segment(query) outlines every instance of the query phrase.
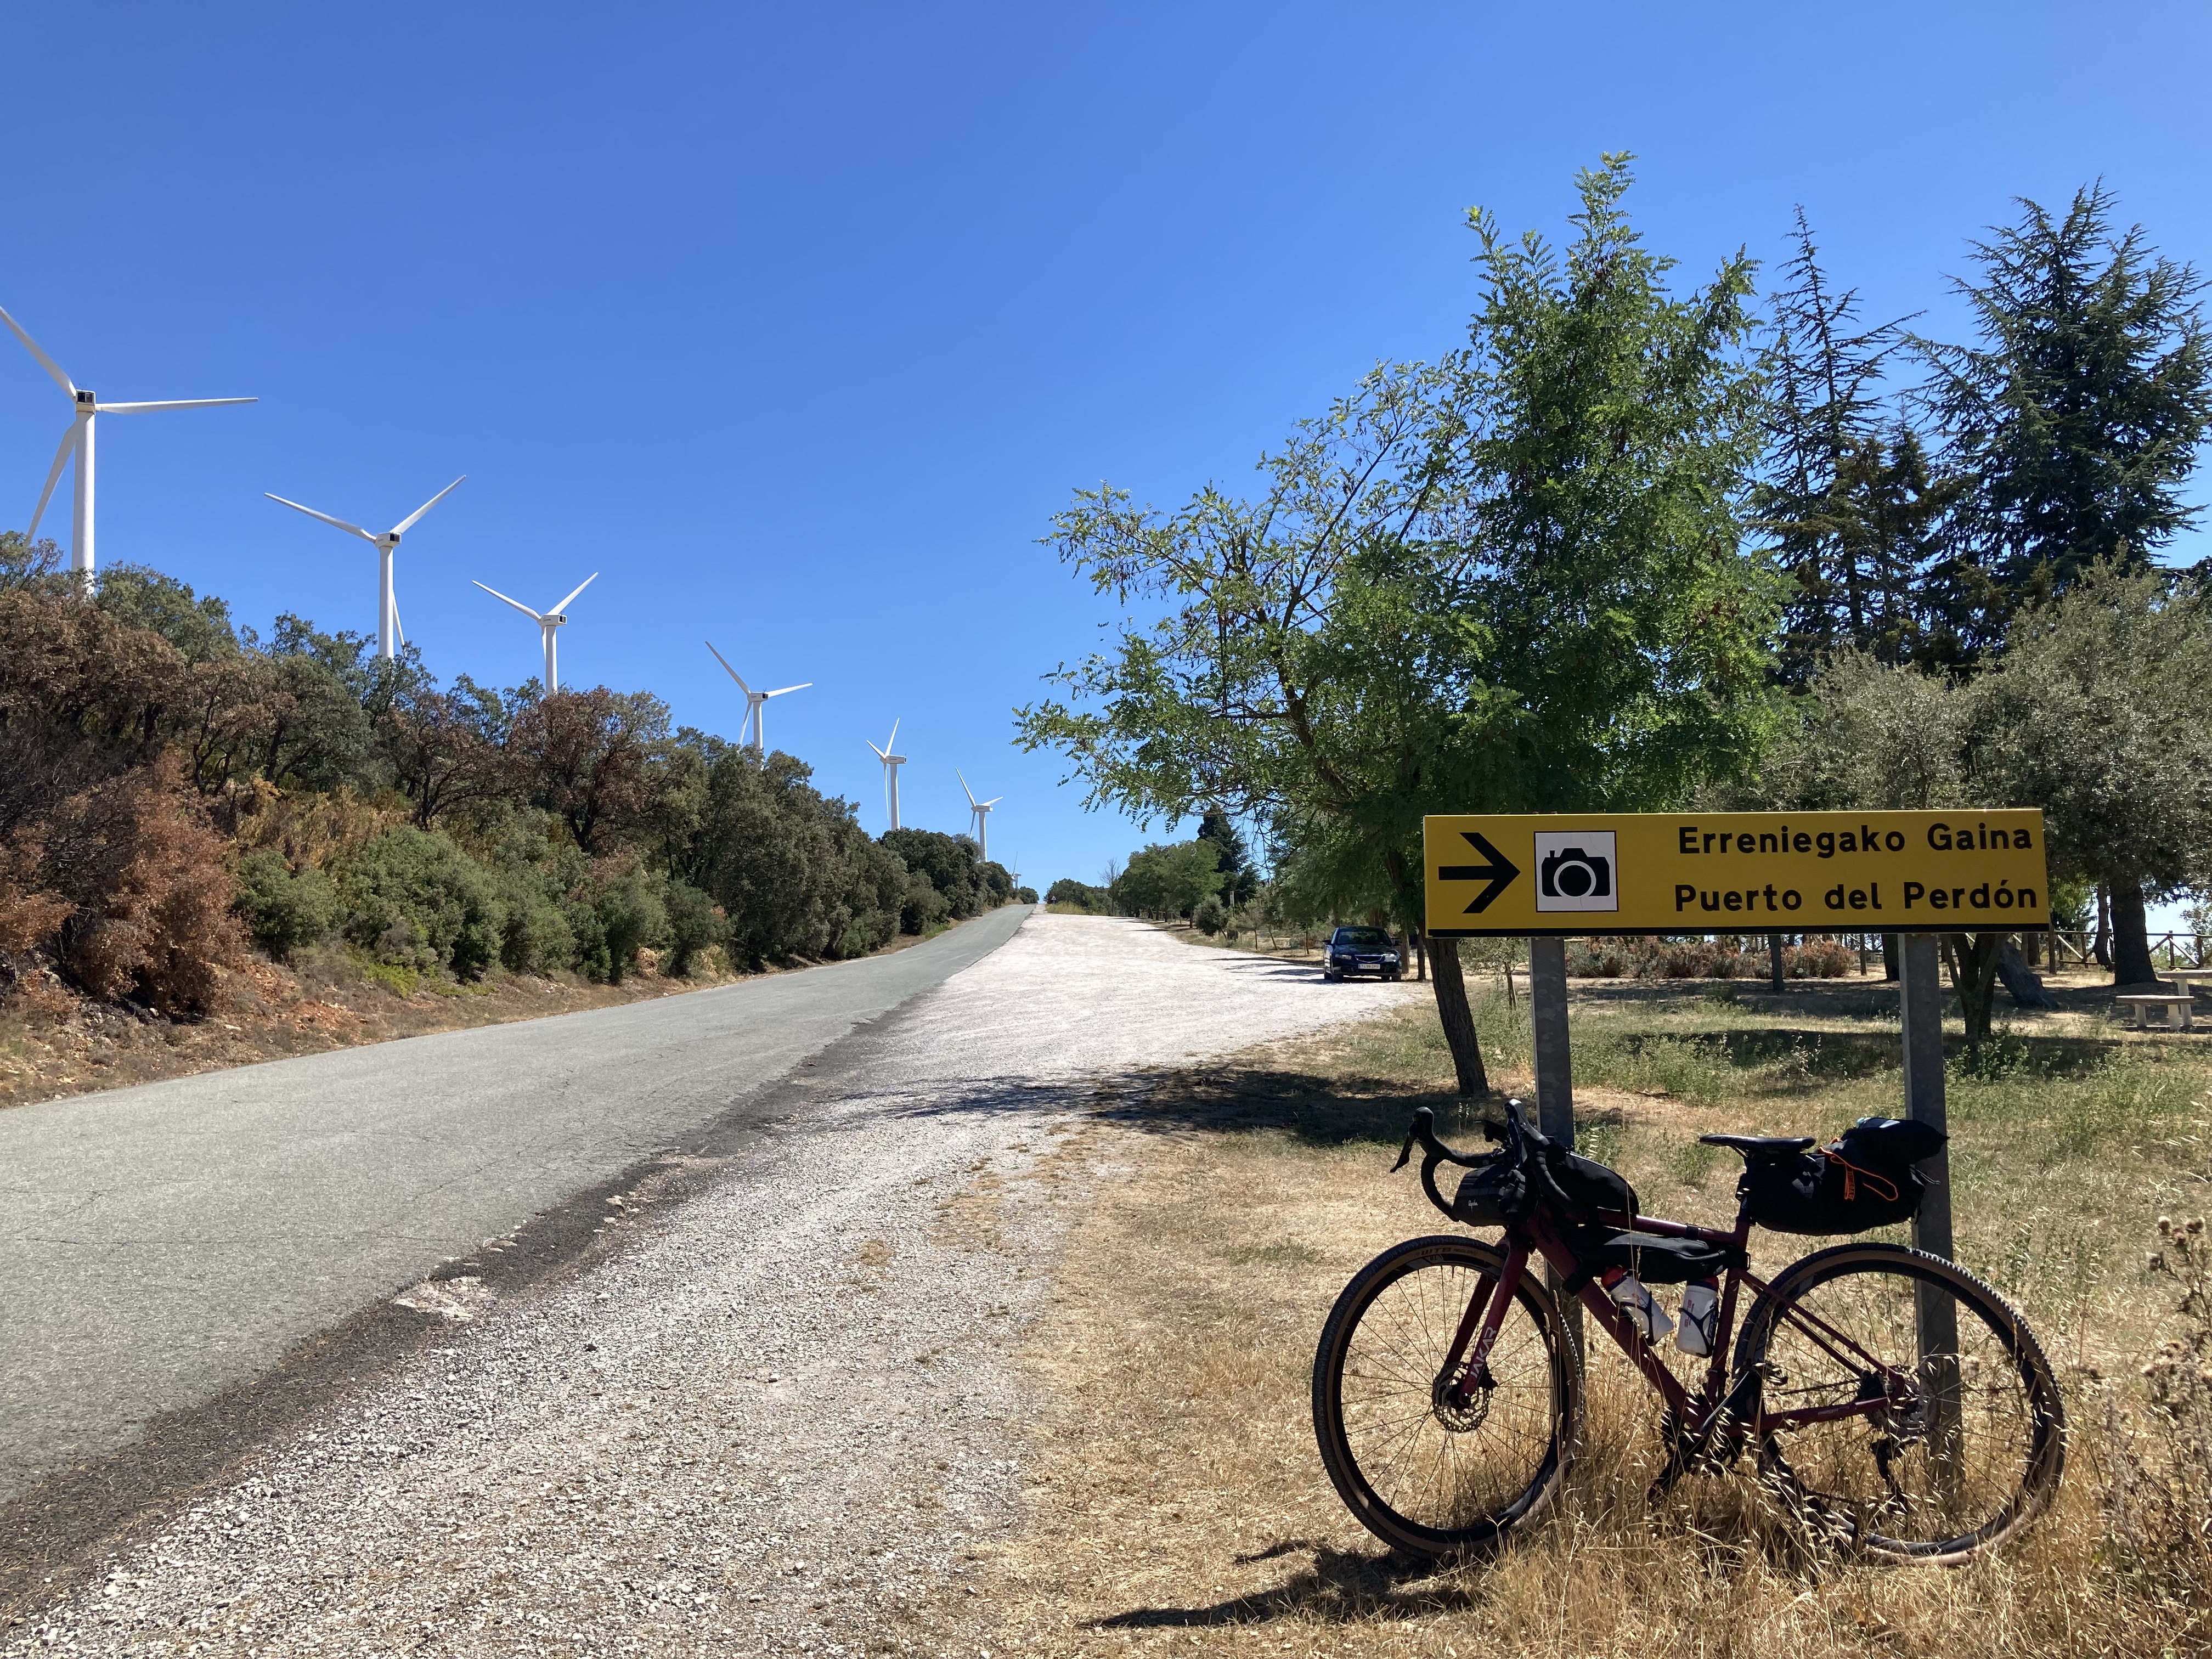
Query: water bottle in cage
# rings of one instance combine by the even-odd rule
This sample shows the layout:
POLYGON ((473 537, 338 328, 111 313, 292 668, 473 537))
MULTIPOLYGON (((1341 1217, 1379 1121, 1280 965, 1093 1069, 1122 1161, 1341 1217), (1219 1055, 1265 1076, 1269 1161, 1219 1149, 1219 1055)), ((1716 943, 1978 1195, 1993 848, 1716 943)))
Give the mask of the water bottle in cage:
POLYGON ((1689 1282, 1685 1287, 1680 1310, 1680 1324, 1675 1336, 1675 1346, 1683 1353, 1701 1357, 1711 1354, 1717 1334, 1718 1316, 1718 1282, 1714 1277, 1689 1282))
POLYGON ((1673 1320, 1658 1306, 1648 1288, 1627 1271, 1617 1267, 1606 1270, 1601 1279, 1612 1300, 1620 1308, 1648 1342, 1657 1342, 1673 1328, 1673 1320))

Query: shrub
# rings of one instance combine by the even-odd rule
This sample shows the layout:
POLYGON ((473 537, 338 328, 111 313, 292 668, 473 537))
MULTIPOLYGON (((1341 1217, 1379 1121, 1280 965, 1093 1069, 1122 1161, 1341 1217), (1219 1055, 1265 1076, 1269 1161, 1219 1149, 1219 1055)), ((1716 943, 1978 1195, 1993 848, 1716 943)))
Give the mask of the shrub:
POLYGON ((656 944, 669 936, 668 913, 632 854, 593 862, 589 885, 590 902, 599 924, 604 951, 604 976, 609 983, 619 984, 635 965, 639 947, 656 944))
POLYGON ((925 873, 917 872, 910 878, 900 901, 899 924, 901 933, 919 935, 944 921, 952 909, 951 902, 925 873))
POLYGON ((1209 894, 1194 907, 1191 918, 1194 927, 1202 934, 1210 938, 1216 936, 1222 931, 1225 920, 1225 913, 1218 897, 1209 894))
POLYGON ((665 913, 670 953, 665 963, 665 971, 673 977, 690 977, 702 953, 721 944, 726 932, 722 914, 707 893, 672 877, 666 883, 661 897, 665 913))
POLYGON ((382 962, 419 969, 443 968, 462 980, 477 979, 501 954, 503 916, 497 890, 490 874, 441 833, 404 827, 386 831, 341 859, 334 868, 335 884, 343 911, 343 931, 349 939, 382 962))
POLYGON ((235 906, 255 944, 273 958, 284 959, 301 948, 319 941, 337 928, 338 898, 333 884, 321 871, 310 867, 295 873, 281 854, 264 848, 247 854, 240 864, 240 893, 235 906))
POLYGON ((232 909, 238 886, 202 803, 185 782, 181 763, 167 752, 149 767, 124 774, 63 803, 43 830, 45 884, 75 907, 58 930, 60 966, 70 979, 94 996, 110 1000, 133 994, 164 1013, 210 1012, 223 1002, 222 970, 243 965, 243 935, 232 909))

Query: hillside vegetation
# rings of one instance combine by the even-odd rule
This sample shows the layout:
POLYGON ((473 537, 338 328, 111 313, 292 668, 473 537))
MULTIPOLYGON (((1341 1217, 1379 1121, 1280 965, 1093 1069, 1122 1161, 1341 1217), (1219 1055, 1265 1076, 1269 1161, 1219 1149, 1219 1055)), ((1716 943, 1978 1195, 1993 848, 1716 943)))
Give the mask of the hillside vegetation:
POLYGON ((81 998, 187 1020, 222 1010, 258 956, 278 962, 333 957, 404 994, 423 981, 468 985, 500 972, 620 983, 649 948, 667 975, 855 957, 1008 901, 1013 884, 968 838, 909 829, 870 837, 850 802, 819 793, 805 763, 779 751, 763 757, 690 726, 672 730, 668 706, 647 691, 489 690, 462 676, 442 686, 411 645, 394 661, 376 659, 370 640, 283 615, 267 640, 234 626, 224 602, 145 568, 111 567, 94 595, 59 573, 54 544, 0 535, 0 998, 57 1013, 81 998))

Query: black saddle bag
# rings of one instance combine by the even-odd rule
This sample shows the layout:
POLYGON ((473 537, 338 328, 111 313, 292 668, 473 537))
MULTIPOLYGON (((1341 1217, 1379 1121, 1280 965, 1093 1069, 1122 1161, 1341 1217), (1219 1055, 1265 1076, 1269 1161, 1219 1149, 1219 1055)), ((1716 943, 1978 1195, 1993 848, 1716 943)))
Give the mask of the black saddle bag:
POLYGON ((1909 1121, 1865 1117, 1826 1147, 1809 1152, 1747 1159, 1739 1188, 1740 1196, 1748 1200, 1752 1221, 1773 1231, 1815 1236, 1850 1234, 1906 1221, 1917 1214, 1928 1184, 1914 1166, 1942 1148, 1947 1137, 1927 1124, 1909 1121))

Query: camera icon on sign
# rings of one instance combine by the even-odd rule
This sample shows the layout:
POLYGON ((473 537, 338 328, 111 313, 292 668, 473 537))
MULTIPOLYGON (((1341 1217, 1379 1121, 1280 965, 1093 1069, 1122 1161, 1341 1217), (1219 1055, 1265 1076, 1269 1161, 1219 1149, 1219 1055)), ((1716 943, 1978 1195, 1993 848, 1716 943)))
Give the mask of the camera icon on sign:
POLYGON ((1543 911, 1618 911, 1619 906, 1615 871, 1616 852, 1614 832, 1587 830, 1540 832, 1534 837, 1538 869, 1537 910, 1543 911))

